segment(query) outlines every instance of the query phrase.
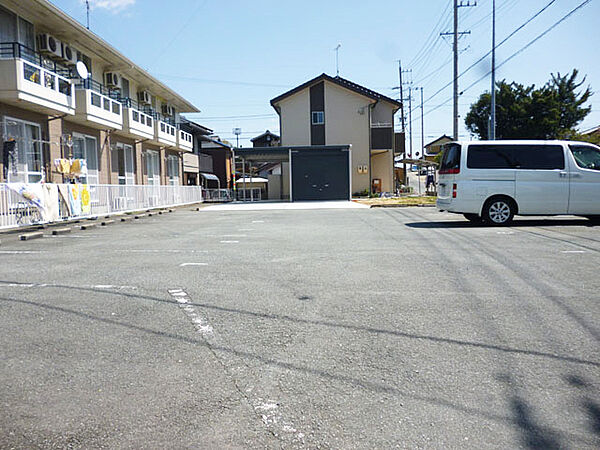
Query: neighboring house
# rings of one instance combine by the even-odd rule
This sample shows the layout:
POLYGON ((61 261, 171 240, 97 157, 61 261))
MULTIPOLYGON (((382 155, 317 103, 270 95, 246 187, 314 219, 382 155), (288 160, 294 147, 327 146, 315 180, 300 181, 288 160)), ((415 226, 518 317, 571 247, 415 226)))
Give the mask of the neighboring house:
POLYGON ((446 143, 454 141, 451 137, 444 134, 438 138, 431 142, 425 145, 425 159, 430 160, 428 161, 433 161, 443 148, 446 143))
POLYGON ((394 191, 394 115, 401 106, 399 102, 345 79, 323 74, 271 100, 271 104, 280 116, 281 146, 351 145, 351 162, 352 192, 371 190, 375 186, 384 191, 394 191))
POLYGON ((252 144, 253 142, 253 147, 271 147, 280 145, 280 136, 273 133, 268 130, 267 129, 264 133, 251 139, 252 144))
POLYGON ((46 0, 0 0, 0 143, 11 138, 17 142, 16 168, 10 167, 6 179, 0 169, 0 181, 38 182, 43 178, 48 182, 62 183, 65 179, 52 162, 56 159, 73 157, 87 160, 88 175, 82 181, 92 184, 122 184, 177 185, 184 184, 183 169, 183 155, 193 153, 192 136, 179 126, 181 112, 199 112, 196 107, 152 76, 99 37, 46 0))
POLYGON ((206 187, 206 183, 201 182, 210 174, 213 174, 213 167, 212 156, 201 153, 201 147, 203 140, 213 134, 212 130, 201 125, 184 117, 180 117, 180 128, 188 133, 192 136, 193 150, 193 154, 185 154, 183 161, 184 179, 184 185, 201 185, 206 187))
MULTIPOLYGON (((219 182, 219 187, 223 189, 232 189, 234 184, 233 169, 233 146, 226 141, 222 141, 218 136, 213 135, 201 137, 200 148, 201 155, 209 155, 212 159, 212 174, 218 178, 219 182)), ((208 177, 212 180, 215 178, 208 177)))

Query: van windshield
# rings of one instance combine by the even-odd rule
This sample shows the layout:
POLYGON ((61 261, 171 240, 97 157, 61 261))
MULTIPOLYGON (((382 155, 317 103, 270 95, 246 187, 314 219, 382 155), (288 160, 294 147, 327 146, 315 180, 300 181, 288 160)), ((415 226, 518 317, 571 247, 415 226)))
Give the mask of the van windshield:
POLYGON ((596 147, 584 145, 569 145, 570 149, 577 164, 580 168, 596 170, 600 170, 600 149, 596 147))
POLYGON ((441 174, 456 173, 460 170, 460 166, 461 148, 459 144, 447 144, 444 149, 439 172, 441 174))

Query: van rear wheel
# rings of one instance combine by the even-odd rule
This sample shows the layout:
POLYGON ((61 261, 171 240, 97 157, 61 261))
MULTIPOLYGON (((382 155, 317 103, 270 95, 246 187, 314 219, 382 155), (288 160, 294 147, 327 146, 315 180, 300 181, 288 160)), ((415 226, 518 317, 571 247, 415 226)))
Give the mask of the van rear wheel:
POLYGON ((485 223, 498 226, 509 224, 513 219, 516 209, 513 202, 510 199, 503 197, 490 198, 485 204, 482 213, 482 217, 485 223))

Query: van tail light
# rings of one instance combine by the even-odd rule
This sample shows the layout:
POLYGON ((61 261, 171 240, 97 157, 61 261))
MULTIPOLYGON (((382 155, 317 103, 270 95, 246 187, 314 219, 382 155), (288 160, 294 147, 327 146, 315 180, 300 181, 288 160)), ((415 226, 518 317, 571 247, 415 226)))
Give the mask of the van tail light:
POLYGON ((460 168, 452 168, 448 169, 440 169, 439 172, 440 175, 445 174, 459 174, 460 172, 460 168))
POLYGON ((452 198, 457 198, 457 185, 455 182, 452 186, 452 198))

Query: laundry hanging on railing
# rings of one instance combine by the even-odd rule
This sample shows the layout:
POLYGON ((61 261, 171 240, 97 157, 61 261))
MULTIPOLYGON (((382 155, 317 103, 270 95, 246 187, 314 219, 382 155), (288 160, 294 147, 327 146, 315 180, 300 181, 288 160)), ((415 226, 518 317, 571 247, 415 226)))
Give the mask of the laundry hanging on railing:
POLYGON ((45 209, 43 198, 42 184, 36 183, 26 184, 28 183, 7 183, 6 186, 12 191, 17 193, 29 203, 37 208, 41 211, 45 209))

